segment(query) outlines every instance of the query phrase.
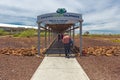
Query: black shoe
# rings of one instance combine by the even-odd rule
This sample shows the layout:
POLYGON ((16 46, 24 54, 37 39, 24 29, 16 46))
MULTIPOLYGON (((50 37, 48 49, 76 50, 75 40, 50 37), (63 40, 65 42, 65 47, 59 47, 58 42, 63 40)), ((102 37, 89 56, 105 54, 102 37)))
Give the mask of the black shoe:
POLYGON ((67 58, 71 58, 70 57, 67 53, 67 58))
POLYGON ((66 57, 69 55, 65 54, 66 57))
POLYGON ((67 55, 65 55, 65 58, 69 58, 69 56, 67 55))
POLYGON ((70 56, 67 56, 67 58, 70 58, 70 56))

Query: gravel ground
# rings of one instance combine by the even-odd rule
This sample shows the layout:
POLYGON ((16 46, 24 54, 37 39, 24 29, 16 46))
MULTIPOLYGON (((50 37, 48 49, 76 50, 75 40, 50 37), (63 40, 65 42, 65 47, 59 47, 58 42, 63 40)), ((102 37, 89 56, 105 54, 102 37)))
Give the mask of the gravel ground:
MULTIPOLYGON (((114 43, 108 40, 104 40, 101 38, 96 38, 98 39, 94 38, 89 38, 85 37, 85 39, 83 36, 83 46, 84 48, 88 47, 101 46, 119 46, 120 44, 120 43, 114 43)), ((76 38, 75 41, 75 45, 78 46, 79 46, 79 42, 80 44, 79 39, 80 38, 76 38)), ((107 39, 109 39, 108 37, 107 39)))
MULTIPOLYGON (((91 56, 87 56, 77 57, 77 59, 80 64, 83 68, 88 76, 89 76, 90 80, 120 80, 120 56, 109 56, 111 57, 103 56, 95 56, 89 55, 91 56)), ((109 41, 105 41, 101 39, 103 38, 99 39, 85 38, 83 38, 83 47, 98 46, 115 46, 115 45, 119 46, 120 44, 112 43, 109 41)), ((79 41, 80 40, 76 39, 76 43, 78 43, 75 45, 79 46, 79 41)))
POLYGON ((78 61, 85 71, 88 76, 89 76, 90 80, 120 80, 120 56, 113 56, 109 57, 105 56, 87 56, 89 57, 85 57, 77 58, 78 61))
MULTIPOLYGON (((8 47, 13 48, 26 48, 37 47, 37 45, 38 41, 36 40, 38 40, 37 37, 24 38, 23 36, 23 38, 19 38, 7 37, 0 37, 0 48, 4 48, 8 47)), ((42 40, 41 44, 41 48, 44 48, 44 41, 45 41, 43 37, 41 37, 41 42, 42 40)))
POLYGON ((34 56, 18 56, 8 55, 0 54, 0 80, 30 80, 30 79, 35 71, 41 62, 43 60, 34 56))
MULTIPOLYGON (((38 58, 34 56, 18 56, 8 55, 0 54, 0 80, 30 80, 30 79, 40 63, 41 63, 42 59, 38 58)), ((113 56, 109 57, 105 56, 90 56, 92 55, 88 56, 77 57, 78 62, 79 62, 91 80, 119 80, 120 78, 120 56, 113 56)), ((11 38, 2 37, 4 38, 0 38, 0 48, 8 47, 17 48, 25 47, 25 48, 29 47, 36 46, 37 42, 37 38, 11 38)), ((99 40, 88 38, 83 38, 83 47, 96 46, 109 46, 118 45, 120 44, 115 44, 108 41, 99 40)), ((74 39, 76 40, 75 42, 78 47, 79 45, 79 39, 74 39)), ((44 45, 44 42, 41 44, 44 45)))
MULTIPOLYGON (((10 55, 0 54, 0 80, 30 80, 30 79, 43 59, 39 58, 38 58, 35 56, 16 56, 10 55)), ((9 48, 7 47, 14 48, 30 48, 34 46, 35 48, 37 44, 37 37, 31 38, 21 38, 5 37, 0 37, 0 48, 9 48)), ((42 45, 44 45, 43 43, 41 46, 43 47, 42 45)), ((42 40, 44 41, 43 37, 42 40)))

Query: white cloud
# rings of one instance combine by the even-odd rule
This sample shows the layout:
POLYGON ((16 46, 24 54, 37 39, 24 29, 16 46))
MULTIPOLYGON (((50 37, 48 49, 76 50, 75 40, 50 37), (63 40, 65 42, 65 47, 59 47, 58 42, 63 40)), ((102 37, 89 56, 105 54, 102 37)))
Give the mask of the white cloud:
POLYGON ((93 12, 83 15, 84 17, 84 19, 85 23, 92 24, 90 25, 85 25, 85 28, 83 29, 90 30, 103 30, 107 29, 108 30, 120 30, 119 26, 120 28, 119 20, 120 22, 120 11, 119 13, 120 9, 120 8, 116 6, 114 6, 112 7, 111 8, 99 11, 93 12))
POLYGON ((119 6, 120 1, 118 0, 84 0, 19 0, 1 0, 0 3, 0 23, 19 23, 27 25, 35 25, 36 23, 36 16, 47 13, 55 12, 57 8, 66 8, 68 12, 72 12, 81 13, 83 14, 84 23, 85 25, 83 27, 84 30, 103 30, 105 29, 110 30, 108 29, 115 30, 120 30, 120 23, 119 25, 120 17, 120 4, 119 6))

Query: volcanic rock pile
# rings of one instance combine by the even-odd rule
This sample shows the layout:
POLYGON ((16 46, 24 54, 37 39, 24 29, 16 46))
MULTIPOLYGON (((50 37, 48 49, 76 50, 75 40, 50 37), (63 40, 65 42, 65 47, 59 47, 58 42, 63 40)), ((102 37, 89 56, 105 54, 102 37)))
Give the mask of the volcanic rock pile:
MULTIPOLYGON (((82 55, 93 55, 98 56, 103 55, 110 56, 114 55, 115 56, 119 56, 120 54, 120 46, 101 46, 103 47, 99 46, 97 46, 93 47, 83 48, 82 53, 82 55)), ((79 53, 79 47, 76 47, 76 46, 71 50, 75 53, 79 53)))
MULTIPOLYGON (((4 48, 0 49, 0 54, 2 54, 11 55, 9 54, 20 56, 20 55, 25 56, 33 56, 37 54, 38 54, 38 52, 36 48, 4 48)), ((42 54, 41 55, 44 53, 45 49, 41 49, 40 51, 42 54)))
MULTIPOLYGON (((92 55, 99 56, 103 55, 110 56, 114 55, 115 56, 119 56, 120 54, 120 46, 108 46, 110 47, 106 46, 101 46, 103 47, 99 46, 97 46, 93 47, 83 48, 82 53, 82 55, 92 55)), ((4 48, 0 49, 0 54, 2 54, 11 55, 9 54, 20 56, 20 55, 25 56, 33 56, 38 54, 38 53, 37 49, 33 47, 34 48, 4 48)), ((74 46, 71 50, 73 53, 78 54, 79 54, 79 47, 74 46)), ((42 56, 44 52, 45 54, 45 49, 41 49, 40 52, 42 56)))

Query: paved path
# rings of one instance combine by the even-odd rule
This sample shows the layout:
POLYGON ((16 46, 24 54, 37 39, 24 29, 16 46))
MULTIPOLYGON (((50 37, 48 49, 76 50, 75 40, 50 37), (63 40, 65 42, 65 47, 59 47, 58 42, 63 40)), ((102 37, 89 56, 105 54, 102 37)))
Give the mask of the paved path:
POLYGON ((47 49, 46 54, 65 54, 63 42, 62 44, 62 41, 58 41, 57 38, 54 43, 48 48, 50 49, 47 49))
POLYGON ((31 80, 90 80, 84 71, 75 58, 71 58, 59 57, 45 57, 40 65, 32 77, 31 80))

